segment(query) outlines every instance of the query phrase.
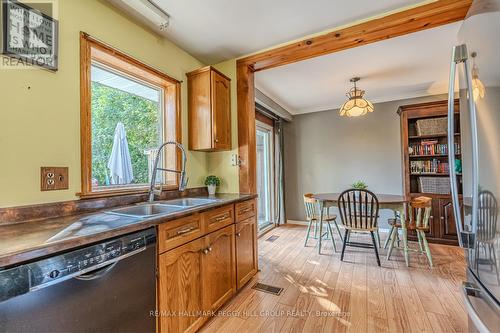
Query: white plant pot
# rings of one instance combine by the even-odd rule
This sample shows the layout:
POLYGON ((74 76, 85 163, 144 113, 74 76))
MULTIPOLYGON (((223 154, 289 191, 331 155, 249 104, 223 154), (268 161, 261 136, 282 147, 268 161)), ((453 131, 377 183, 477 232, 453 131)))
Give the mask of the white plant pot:
POLYGON ((207 185, 208 193, 208 194, 212 196, 213 195, 215 195, 216 191, 216 185, 207 185))

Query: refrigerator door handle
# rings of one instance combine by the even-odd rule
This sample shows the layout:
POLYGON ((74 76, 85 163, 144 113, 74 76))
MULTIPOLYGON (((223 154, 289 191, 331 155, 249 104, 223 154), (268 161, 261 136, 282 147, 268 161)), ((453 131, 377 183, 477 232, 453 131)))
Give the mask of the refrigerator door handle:
POLYGON ((461 287, 462 294, 464 301, 465 306, 470 319, 479 333, 489 333, 490 331, 486 325, 481 319, 474 307, 470 299, 472 297, 481 298, 481 291, 473 283, 467 282, 463 282, 462 289, 461 287))
POLYGON ((464 61, 464 69, 466 78, 468 95, 468 102, 470 114, 471 137, 472 137, 471 145, 472 157, 472 191, 472 233, 475 235, 477 231, 478 211, 479 189, 479 176, 478 169, 479 167, 478 144, 476 105, 473 96, 472 76, 468 57, 464 61))
POLYGON ((464 233, 462 220, 462 216, 460 210, 456 173, 455 168, 455 148, 454 125, 454 92, 456 71, 458 63, 463 62, 467 57, 467 49, 465 45, 460 45, 453 48, 449 80, 448 103, 448 153, 449 171, 451 190, 451 194, 455 219, 457 233, 460 247, 465 248, 469 248, 468 242, 466 237, 463 237, 464 233))

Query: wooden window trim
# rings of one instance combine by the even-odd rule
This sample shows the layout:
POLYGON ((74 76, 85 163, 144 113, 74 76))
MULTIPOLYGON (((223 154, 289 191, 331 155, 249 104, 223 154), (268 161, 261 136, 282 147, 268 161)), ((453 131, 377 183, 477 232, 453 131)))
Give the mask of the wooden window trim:
MULTIPOLYGON (((80 120, 81 170, 81 192, 76 194, 82 198, 90 198, 142 193, 146 193, 149 189, 149 185, 125 186, 118 186, 113 188, 93 189, 92 184, 91 109, 91 65, 93 60, 157 86, 161 86, 164 92, 163 101, 164 108, 163 113, 163 139, 181 142, 182 135, 181 130, 181 82, 142 62, 92 37, 81 31, 80 36, 80 107, 81 111, 80 120)), ((175 183, 162 185, 164 190, 175 190, 178 186, 178 180, 175 175, 175 183)), ((176 167, 181 168, 181 153, 176 151, 176 167)))

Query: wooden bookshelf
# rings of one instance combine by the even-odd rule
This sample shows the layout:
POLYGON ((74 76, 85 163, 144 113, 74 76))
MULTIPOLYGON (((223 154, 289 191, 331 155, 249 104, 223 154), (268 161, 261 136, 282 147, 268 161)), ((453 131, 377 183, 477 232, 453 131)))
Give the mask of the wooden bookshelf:
MULTIPOLYGON (((447 134, 435 134, 433 135, 412 135, 408 136, 408 139, 412 140, 415 139, 426 139, 439 138, 446 137, 447 139, 447 134)), ((460 136, 460 133, 456 133, 453 135, 457 136, 460 136)))
MULTIPOLYGON (((452 203, 447 179, 449 175, 447 134, 445 130, 435 134, 426 133, 427 128, 420 128, 424 134, 417 130, 417 121, 425 119, 446 118, 448 109, 447 101, 434 102, 402 106, 398 109, 401 125, 403 188, 404 193, 407 198, 412 198, 420 196, 425 196, 433 198, 433 206, 430 223, 430 229, 426 235, 428 240, 432 242, 454 245, 458 244, 452 203), (431 181, 437 183, 444 193, 433 193, 421 192, 420 181, 431 181)), ((459 102, 455 99, 455 116, 454 133, 456 142, 460 143, 460 129, 459 102)), ((462 194, 462 178, 460 173, 457 177, 459 188, 459 193, 462 194)), ((461 160, 461 148, 458 144, 456 158, 461 160)), ((410 235, 409 239, 416 240, 415 235, 410 235)))

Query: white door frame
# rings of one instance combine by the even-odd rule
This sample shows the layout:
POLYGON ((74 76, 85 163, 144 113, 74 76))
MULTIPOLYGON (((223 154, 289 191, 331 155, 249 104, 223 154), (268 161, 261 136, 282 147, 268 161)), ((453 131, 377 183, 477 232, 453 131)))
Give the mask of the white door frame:
POLYGON ((268 172, 269 185, 270 189, 270 201, 271 220, 269 225, 262 229, 258 228, 258 233, 262 234, 266 232, 275 227, 276 223, 275 218, 275 183, 274 160, 274 127, 260 121, 256 119, 256 131, 259 130, 264 131, 269 133, 269 153, 268 158, 270 165, 268 172))

